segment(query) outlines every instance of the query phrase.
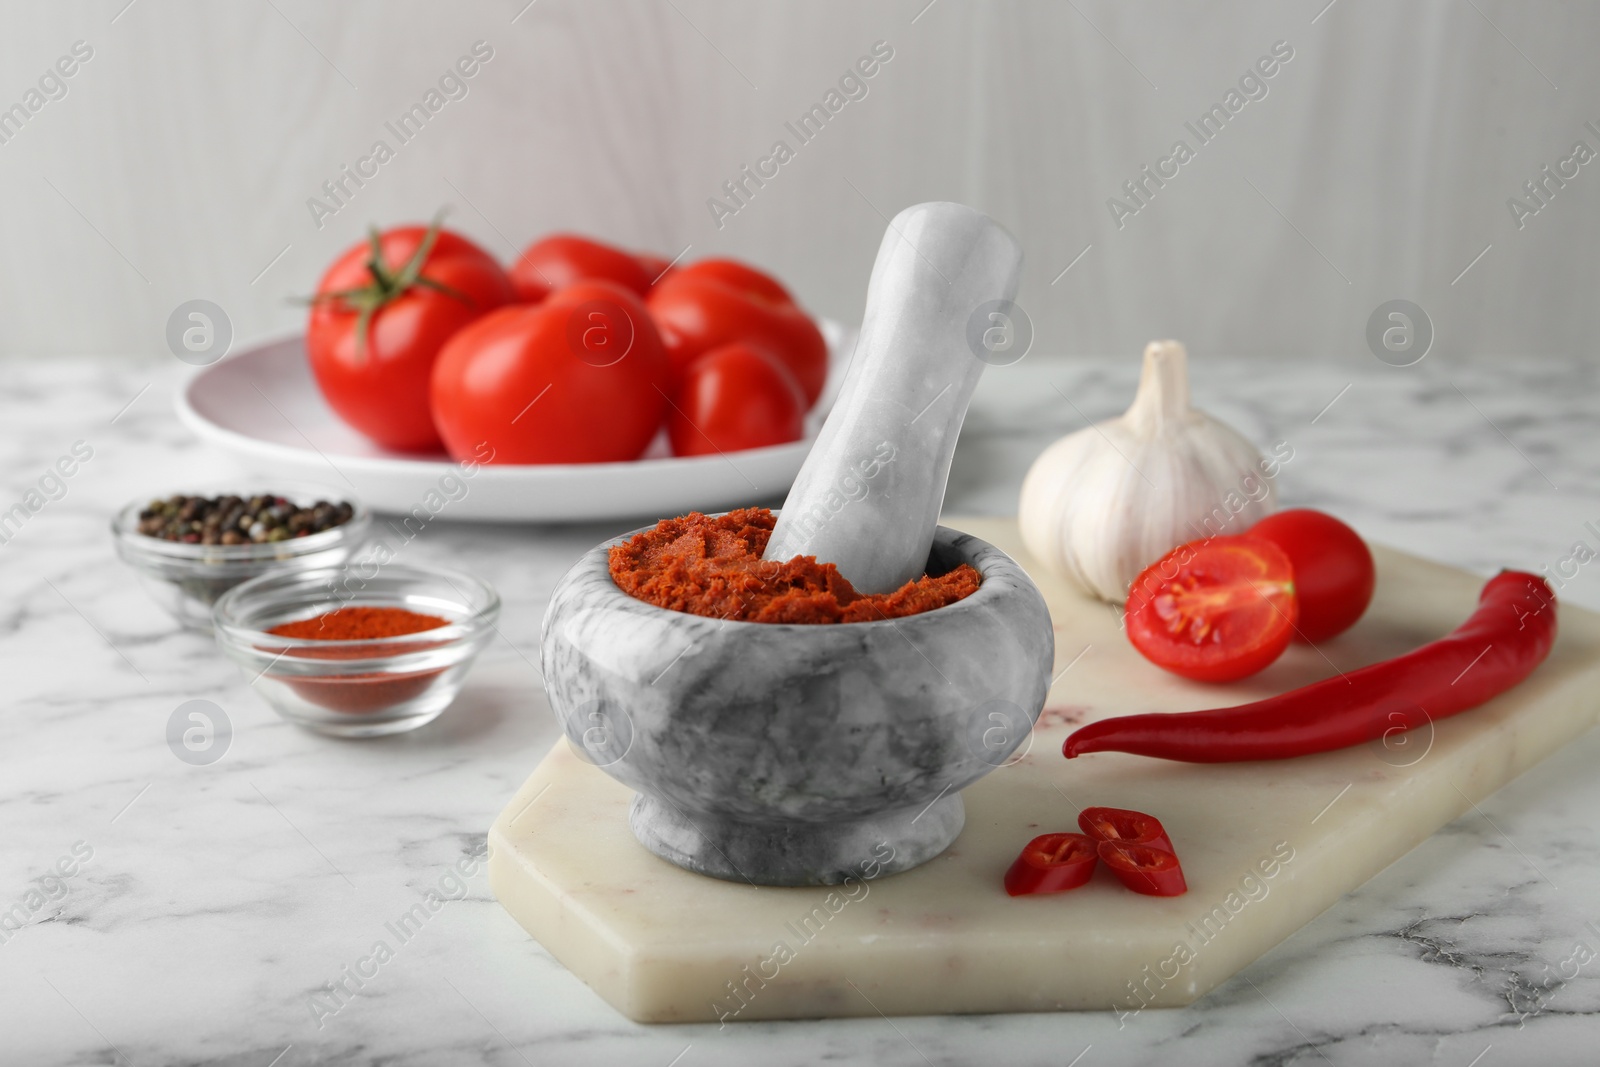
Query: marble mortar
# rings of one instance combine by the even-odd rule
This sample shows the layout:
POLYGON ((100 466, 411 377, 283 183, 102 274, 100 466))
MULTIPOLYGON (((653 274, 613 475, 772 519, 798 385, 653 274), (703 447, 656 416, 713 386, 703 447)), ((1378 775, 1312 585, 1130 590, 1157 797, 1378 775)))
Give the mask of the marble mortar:
POLYGON ((623 593, 609 576, 607 552, 632 533, 589 550, 556 586, 543 622, 541 657, 549 700, 577 752, 635 791, 629 825, 645 848, 682 867, 715 877, 764 885, 835 884, 868 870, 894 874, 933 859, 955 839, 965 822, 960 790, 1000 765, 1027 739, 1049 689, 1054 637, 1044 598, 1026 573, 1006 553, 975 537, 939 526, 927 566, 932 574, 969 562, 983 577, 975 594, 941 609, 893 620, 838 625, 777 625, 722 620, 660 608, 623 593))

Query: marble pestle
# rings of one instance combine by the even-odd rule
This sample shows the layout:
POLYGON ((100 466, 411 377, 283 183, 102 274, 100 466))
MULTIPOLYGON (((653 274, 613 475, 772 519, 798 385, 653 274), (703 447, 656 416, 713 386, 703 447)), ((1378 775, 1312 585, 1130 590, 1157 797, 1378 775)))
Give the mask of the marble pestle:
POLYGON ((862 593, 889 592, 924 574, 942 503, 954 448, 973 390, 986 363, 985 332, 1011 314, 1022 258, 1017 240, 994 220, 964 205, 935 201, 906 208, 889 224, 873 267, 859 339, 838 399, 787 497, 764 558, 781 561, 805 554, 833 564, 862 593))

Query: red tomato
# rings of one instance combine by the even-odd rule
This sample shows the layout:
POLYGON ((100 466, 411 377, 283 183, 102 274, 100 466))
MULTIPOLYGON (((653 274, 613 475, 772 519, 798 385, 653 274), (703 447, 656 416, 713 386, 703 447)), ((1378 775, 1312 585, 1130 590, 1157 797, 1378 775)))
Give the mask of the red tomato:
POLYGON ((1299 608, 1298 635, 1310 643, 1333 637, 1352 626, 1366 610, 1374 592, 1376 577, 1374 560, 1365 542, 1352 528, 1332 516, 1312 509, 1291 509, 1268 516, 1248 530, 1246 536, 1268 540, 1283 550, 1291 560, 1299 608))
MULTIPOLYGON (((632 291, 612 281, 601 279, 583 279, 552 292, 543 303, 547 305, 557 304, 570 305, 597 302, 615 304, 618 308, 618 313, 627 312, 630 317, 634 309, 642 309, 644 305, 632 291)), ((650 325, 655 326, 652 318, 650 325)))
POLYGON ((636 257, 620 249, 576 235, 554 234, 542 238, 526 248, 509 271, 519 301, 530 303, 540 302, 553 292, 582 279, 602 279, 614 282, 641 296, 647 292, 655 275, 649 274, 636 257))
POLYGON ((737 260, 722 258, 709 258, 700 260, 679 269, 682 276, 711 278, 738 290, 776 304, 794 304, 792 296, 776 279, 737 260))
POLYGON ((340 255, 320 281, 308 320, 306 345, 313 374, 327 402, 346 423, 387 448, 405 451, 436 450, 441 444, 429 408, 429 382, 435 360, 444 343, 460 328, 513 299, 510 280, 496 261, 476 244, 450 231, 438 230, 418 274, 411 273, 431 228, 407 225, 389 231, 340 255))
POLYGON ((827 373, 827 348, 821 333, 809 317, 791 302, 776 303, 753 295, 714 277, 691 274, 692 267, 675 271, 650 291, 647 303, 658 327, 675 373, 681 375, 698 356, 732 342, 743 342, 763 348, 784 363, 802 388, 808 408, 822 392, 827 373))
POLYGON ((650 253, 639 252, 632 255, 639 264, 653 284, 669 273, 676 270, 672 262, 666 258, 650 253))
POLYGON ((1253 674, 1277 659, 1290 642, 1297 614, 1293 568, 1289 556, 1271 542, 1245 537, 1219 537, 1180 546, 1142 572, 1132 585, 1125 615, 1130 642, 1149 660, 1184 677, 1209 682, 1230 681, 1253 674))
POLYGON ((736 342, 710 351, 691 364, 674 397, 666 421, 674 455, 685 456, 734 451, 795 441, 803 438, 806 403, 803 393, 786 368, 766 351, 736 342))
POLYGON ((608 282, 585 282, 540 305, 521 304, 501 309, 463 329, 444 346, 431 379, 434 417, 449 453, 458 458, 481 455, 485 444, 493 449, 494 463, 527 464, 611 462, 637 459, 657 433, 666 403, 667 360, 652 321, 634 293, 608 282))

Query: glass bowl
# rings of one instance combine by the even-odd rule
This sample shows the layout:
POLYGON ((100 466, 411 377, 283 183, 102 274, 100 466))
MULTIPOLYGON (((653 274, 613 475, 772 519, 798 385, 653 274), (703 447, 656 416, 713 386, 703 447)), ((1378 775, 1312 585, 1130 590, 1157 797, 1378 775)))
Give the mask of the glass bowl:
POLYGON ((210 633, 213 607, 220 596, 239 584, 272 571, 340 566, 367 540, 372 520, 368 509, 350 494, 323 487, 240 480, 203 485, 180 491, 200 496, 275 494, 303 508, 319 501, 348 502, 354 510, 350 521, 316 534, 281 541, 233 545, 207 545, 168 541, 138 532, 139 513, 153 501, 172 495, 143 496, 123 507, 113 520, 112 529, 118 555, 135 569, 147 593, 186 628, 210 633))
POLYGON ((457 696, 474 659, 493 635, 501 602, 492 587, 463 572, 396 564, 378 568, 372 576, 343 569, 298 570, 261 576, 227 591, 215 604, 212 626, 219 646, 283 718, 313 731, 341 737, 374 737, 416 729, 435 719, 457 696), (357 640, 329 640, 275 636, 267 631, 282 624, 312 618, 340 607, 394 607, 446 618, 447 626, 399 636, 357 640))

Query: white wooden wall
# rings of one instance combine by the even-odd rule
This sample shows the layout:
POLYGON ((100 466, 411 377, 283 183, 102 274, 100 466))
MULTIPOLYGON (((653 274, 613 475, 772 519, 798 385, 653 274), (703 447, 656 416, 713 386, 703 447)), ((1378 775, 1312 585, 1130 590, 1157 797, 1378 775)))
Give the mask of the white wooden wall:
POLYGON ((1381 301, 1407 297, 1428 310, 1441 354, 1587 355, 1600 274, 1600 164, 1582 165, 1520 229, 1506 202, 1581 141, 1600 149, 1599 4, 1534 0, 1300 0, 1292 2, 927 1, 566 0, 335 4, 301 0, 97 0, 93 3, 9 4, 0 16, 0 109, 20 101, 78 40, 94 50, 0 149, 0 352, 163 352, 166 316, 183 300, 206 297, 226 308, 241 339, 294 326, 300 314, 285 298, 309 291, 325 262, 369 225, 426 218, 448 205, 451 223, 507 256, 541 231, 570 228, 657 252, 741 255, 778 271, 816 313, 854 318, 886 215, 921 199, 959 199, 997 216, 1022 237, 1030 259, 1021 300, 1035 322, 1039 355, 1137 350, 1151 336, 1180 336, 1197 351, 1366 360, 1365 321, 1381 301), (1196 119, 1280 40, 1294 57, 1133 216, 1114 221, 1106 200, 1166 154, 1196 119), (494 54, 409 144, 385 129, 481 40, 494 54), (808 144, 785 130, 880 41, 894 53, 808 144), (706 201, 783 139, 795 155, 720 228, 706 201), (395 152, 320 228, 306 202, 382 138, 395 152))

